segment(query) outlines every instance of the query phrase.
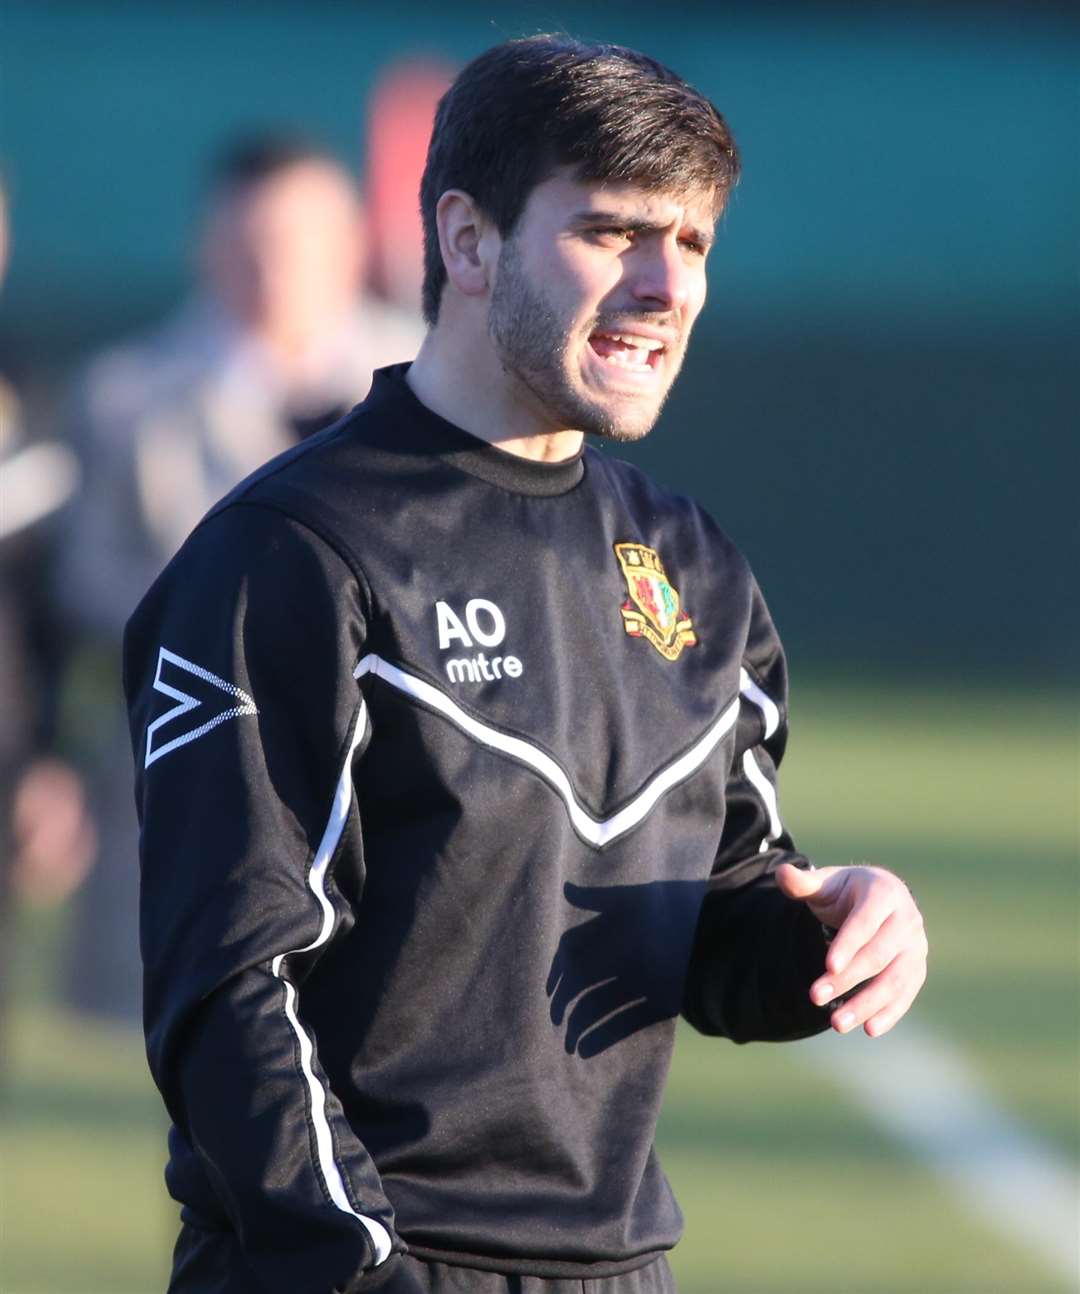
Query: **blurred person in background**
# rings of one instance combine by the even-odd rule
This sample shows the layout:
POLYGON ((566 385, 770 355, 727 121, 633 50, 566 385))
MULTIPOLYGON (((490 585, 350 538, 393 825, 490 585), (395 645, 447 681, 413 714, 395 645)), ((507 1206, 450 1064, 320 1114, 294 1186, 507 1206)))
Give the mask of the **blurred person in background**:
MULTIPOLYGON (((8 1004, 13 910, 16 899, 39 903, 57 902, 67 896, 83 877, 93 855, 94 839, 79 779, 64 762, 44 756, 53 724, 50 685, 57 639, 46 594, 47 525, 74 491, 78 467, 69 449, 54 442, 31 439, 25 426, 19 396, 6 375, 0 374, 0 715, 0 961, 0 1038, 8 1004)), ((6 269, 9 245, 6 189, 0 183, 0 283, 6 269)))
POLYGON ((119 650, 123 625, 141 594, 211 503, 260 463, 341 416, 367 394, 374 369, 414 354, 423 332, 418 318, 363 293, 366 253, 365 220, 359 191, 346 170, 327 154, 288 137, 241 140, 225 152, 213 176, 198 246, 198 287, 176 313, 150 334, 93 359, 77 384, 73 411, 74 443, 82 461, 84 484, 67 516, 58 559, 58 598, 76 644, 65 687, 84 723, 82 739, 88 788, 100 837, 98 861, 83 889, 75 926, 70 996, 74 1006, 134 1021, 139 1011, 141 974, 137 943, 137 833, 130 792, 130 752, 119 695, 119 650))

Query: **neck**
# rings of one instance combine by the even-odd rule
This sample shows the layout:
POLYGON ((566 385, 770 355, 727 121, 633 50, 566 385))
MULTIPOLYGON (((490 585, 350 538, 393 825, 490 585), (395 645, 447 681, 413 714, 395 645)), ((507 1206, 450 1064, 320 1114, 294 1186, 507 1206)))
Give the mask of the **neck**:
POLYGON ((583 433, 577 430, 552 428, 536 398, 504 370, 490 344, 472 346, 461 340, 470 337, 468 328, 455 329, 450 321, 441 317, 438 325, 428 333, 419 353, 409 369, 406 380, 417 398, 430 410, 474 436, 522 458, 545 462, 559 462, 576 456, 581 450, 583 433))

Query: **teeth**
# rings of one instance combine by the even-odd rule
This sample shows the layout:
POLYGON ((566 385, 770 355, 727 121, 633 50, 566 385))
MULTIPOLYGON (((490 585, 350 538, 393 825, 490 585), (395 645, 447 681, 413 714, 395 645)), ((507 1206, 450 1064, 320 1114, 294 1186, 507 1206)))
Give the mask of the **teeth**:
POLYGON ((605 362, 626 369, 642 370, 648 367, 647 355, 645 349, 636 349, 632 351, 616 352, 602 357, 605 362))
POLYGON ((658 340, 632 334, 623 334, 611 332, 606 332, 601 335, 631 346, 649 351, 655 351, 663 349, 663 343, 658 340))

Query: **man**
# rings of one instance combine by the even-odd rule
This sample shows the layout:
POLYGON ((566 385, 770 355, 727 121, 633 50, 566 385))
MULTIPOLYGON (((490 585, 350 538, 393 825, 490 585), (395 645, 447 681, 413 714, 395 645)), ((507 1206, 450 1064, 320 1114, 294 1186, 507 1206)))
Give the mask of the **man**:
POLYGON ((906 1010, 923 979, 926 945, 916 905, 897 878, 873 868, 807 870, 778 818, 773 776, 786 737, 785 666, 775 632, 745 562, 707 516, 618 461, 582 447, 583 431, 632 440, 652 427, 705 297, 704 264, 715 220, 736 177, 736 149, 718 111, 666 69, 633 51, 541 37, 501 45, 468 65, 440 104, 423 184, 428 335, 415 362, 379 373, 370 398, 341 423, 248 480, 203 521, 130 622, 125 659, 143 826, 146 1005, 150 1061, 173 1120, 168 1185, 184 1206, 173 1291, 666 1291, 681 1219, 652 1144, 677 1015, 733 1040, 800 1038, 829 1026, 881 1034, 906 1010))
MULTIPOLYGON (((76 387, 73 438, 83 461, 83 483, 62 530, 57 585, 59 601, 76 641, 71 677, 114 679, 124 623, 144 591, 209 507, 253 469, 348 410, 369 391, 373 369, 413 355, 423 333, 418 319, 362 294, 365 247, 363 208, 354 182, 341 165, 309 144, 271 135, 239 139, 228 147, 213 171, 198 243, 198 288, 174 314, 150 333, 93 359, 76 387)), ((125 725, 112 690, 102 694, 98 722, 88 727, 82 698, 85 774, 100 835, 100 854, 78 901, 70 995, 76 1006, 132 1021, 139 1018, 136 855, 125 725)))

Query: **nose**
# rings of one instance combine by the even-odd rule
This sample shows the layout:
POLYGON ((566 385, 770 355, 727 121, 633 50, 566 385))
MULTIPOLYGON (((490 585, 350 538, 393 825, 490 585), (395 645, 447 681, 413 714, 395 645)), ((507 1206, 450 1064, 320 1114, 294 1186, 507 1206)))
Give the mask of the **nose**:
POLYGON ((659 238, 651 241, 651 246, 641 248, 632 285, 633 296, 645 308, 655 310, 679 310, 687 303, 690 291, 690 268, 687 264, 682 250, 675 239, 659 238))

